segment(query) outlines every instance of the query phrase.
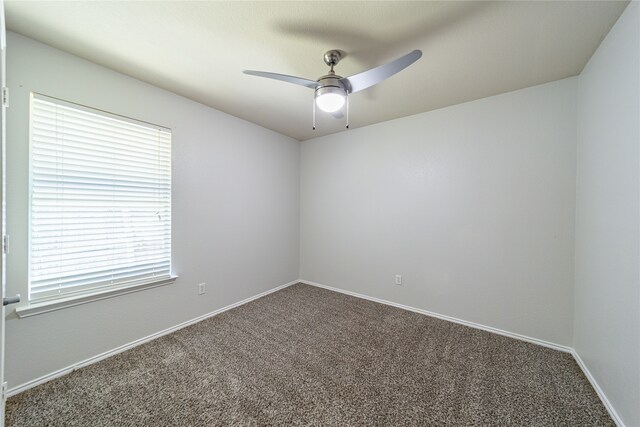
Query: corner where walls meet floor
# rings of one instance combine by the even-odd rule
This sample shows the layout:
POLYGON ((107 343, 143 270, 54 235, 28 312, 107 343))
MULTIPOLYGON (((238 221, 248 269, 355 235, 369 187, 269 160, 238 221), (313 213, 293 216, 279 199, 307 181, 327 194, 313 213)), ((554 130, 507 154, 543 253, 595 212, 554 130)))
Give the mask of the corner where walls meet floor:
POLYGON ((128 350, 150 341, 172 333, 181 329, 255 300, 295 284, 300 283, 329 290, 410 311, 432 317, 516 339, 528 342, 571 354, 591 384, 613 420, 620 427, 624 427, 622 421, 585 365, 578 354, 573 348, 522 335, 432 312, 333 287, 305 280, 299 279, 274 288, 251 297, 166 329, 105 352, 28 382, 12 388, 7 391, 7 397, 13 396, 44 383, 72 372, 83 367, 96 363, 109 357, 128 350))

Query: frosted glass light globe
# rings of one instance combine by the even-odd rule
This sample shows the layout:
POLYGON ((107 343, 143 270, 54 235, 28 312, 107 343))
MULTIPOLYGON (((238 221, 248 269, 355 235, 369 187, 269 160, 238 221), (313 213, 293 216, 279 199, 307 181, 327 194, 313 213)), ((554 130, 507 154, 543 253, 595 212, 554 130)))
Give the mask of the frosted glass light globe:
POLYGON ((316 97, 315 101, 317 106, 322 110, 330 113, 335 112, 341 109, 345 103, 345 96, 339 93, 325 93, 316 97))

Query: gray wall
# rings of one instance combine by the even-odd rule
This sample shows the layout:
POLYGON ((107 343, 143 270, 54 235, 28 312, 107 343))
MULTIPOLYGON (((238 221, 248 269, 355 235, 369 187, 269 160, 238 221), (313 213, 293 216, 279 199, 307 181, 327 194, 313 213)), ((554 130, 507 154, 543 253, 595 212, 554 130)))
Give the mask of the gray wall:
POLYGON ((562 345, 571 345, 572 341, 576 126, 575 121, 576 78, 572 78, 303 142, 301 156, 301 279, 399 303, 562 345), (403 274, 403 286, 394 285, 394 274, 403 274))
POLYGON ((640 3, 632 2, 609 33, 580 76, 578 90, 578 118, 577 181, 575 310, 574 348, 627 426, 640 426, 640 3))
POLYGON ((7 223, 12 242, 11 251, 7 258, 7 293, 27 295, 28 215, 28 110, 29 92, 34 91, 169 127, 173 130, 173 271, 181 277, 173 284, 19 320, 11 309, 6 326, 6 376, 10 388, 116 347, 297 279, 299 246, 299 143, 292 139, 72 56, 16 34, 8 33, 8 83, 11 94, 11 104, 8 110, 7 183, 7 223), (199 282, 207 282, 207 294, 197 296, 199 282))
POLYGON ((10 388, 119 346, 296 279, 301 278, 575 348, 627 426, 640 423, 640 214, 640 5, 632 2, 592 59, 581 76, 308 141, 300 146, 296 141, 12 33, 8 45, 8 80, 12 103, 8 111, 8 224, 13 246, 8 258, 8 293, 27 294, 28 160, 28 94, 32 90, 173 128, 173 260, 177 283, 20 320, 9 311, 7 326, 7 377, 10 388), (196 284, 207 281, 208 293, 198 297, 196 284), (394 274, 403 274, 403 286, 394 285, 394 274))

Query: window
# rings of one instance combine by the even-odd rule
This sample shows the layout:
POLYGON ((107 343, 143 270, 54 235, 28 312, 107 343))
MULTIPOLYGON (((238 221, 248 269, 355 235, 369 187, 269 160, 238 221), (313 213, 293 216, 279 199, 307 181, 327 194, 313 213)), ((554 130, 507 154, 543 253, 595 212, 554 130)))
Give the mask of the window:
POLYGON ((34 93, 31 104, 30 225, 30 253, 29 302, 42 302, 139 286, 170 277, 171 251, 171 131, 166 129, 34 93))

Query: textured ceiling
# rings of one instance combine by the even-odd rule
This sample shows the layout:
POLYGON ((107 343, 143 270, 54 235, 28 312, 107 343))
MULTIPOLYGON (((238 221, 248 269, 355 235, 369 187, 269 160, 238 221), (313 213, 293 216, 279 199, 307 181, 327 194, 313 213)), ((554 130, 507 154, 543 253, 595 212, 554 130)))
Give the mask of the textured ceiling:
POLYGON ((319 112, 316 131, 311 130, 313 90, 303 87, 242 74, 243 69, 262 70, 314 79, 327 73, 322 57, 327 49, 340 49, 348 54, 336 68, 338 74, 348 76, 394 59, 414 49, 421 49, 424 55, 417 63, 380 84, 350 97, 350 123, 353 128, 435 109, 571 76, 578 74, 628 3, 612 1, 422 2, 291 2, 77 1, 5 1, 8 29, 118 71, 300 140, 344 130, 344 121, 319 112))

